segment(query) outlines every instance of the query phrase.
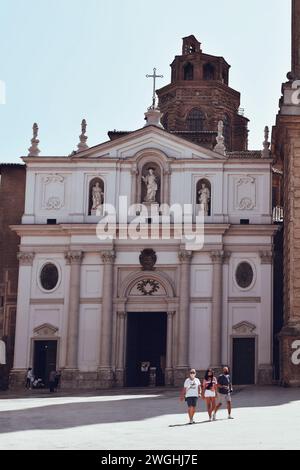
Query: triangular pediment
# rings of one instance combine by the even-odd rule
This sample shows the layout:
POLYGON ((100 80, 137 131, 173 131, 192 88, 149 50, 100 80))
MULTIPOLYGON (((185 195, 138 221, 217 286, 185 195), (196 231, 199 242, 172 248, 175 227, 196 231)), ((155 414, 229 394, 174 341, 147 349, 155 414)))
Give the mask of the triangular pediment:
POLYGON ((51 336, 55 336, 58 331, 58 328, 50 324, 46 323, 44 324, 39 326, 34 329, 34 334, 37 336, 42 336, 46 337, 51 336))
POLYGON ((183 139, 155 126, 148 126, 125 135, 115 140, 106 142, 90 148, 84 151, 74 154, 71 158, 75 159, 100 158, 109 158, 121 160, 131 159, 138 153, 149 148, 161 151, 169 158, 184 160, 190 159, 219 161, 226 160, 225 156, 183 139))
POLYGON ((256 330, 256 326, 253 324, 247 321, 243 321, 233 326, 233 329, 236 334, 254 334, 252 333, 256 330))

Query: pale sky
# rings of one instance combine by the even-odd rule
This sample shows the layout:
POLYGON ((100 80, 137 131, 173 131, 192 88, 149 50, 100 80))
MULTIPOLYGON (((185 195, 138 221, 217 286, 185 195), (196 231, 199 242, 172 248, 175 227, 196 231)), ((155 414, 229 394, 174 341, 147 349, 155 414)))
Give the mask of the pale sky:
POLYGON ((193 33, 201 43, 204 52, 224 57, 231 65, 230 86, 241 92, 241 105, 250 121, 249 147, 256 150, 262 147, 264 125, 274 125, 282 84, 290 67, 290 0, 217 0, 210 2, 203 0, 61 0, 0 0, 0 80, 6 84, 6 105, 0 104, 0 162, 18 162, 21 155, 27 155, 32 135, 32 123, 38 121, 41 155, 69 155, 78 145, 81 120, 86 118, 88 126, 88 145, 92 146, 107 140, 107 130, 133 130, 144 126, 144 113, 151 102, 152 82, 144 77, 155 67, 165 77, 159 81, 159 87, 170 83, 170 64, 176 54, 181 54, 181 38, 193 33))

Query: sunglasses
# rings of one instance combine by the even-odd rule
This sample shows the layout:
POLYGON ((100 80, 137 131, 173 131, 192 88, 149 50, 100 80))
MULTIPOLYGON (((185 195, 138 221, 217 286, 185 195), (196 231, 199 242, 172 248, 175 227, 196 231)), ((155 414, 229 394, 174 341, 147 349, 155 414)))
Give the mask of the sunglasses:
POLYGON ((194 372, 190 372, 190 375, 196 375, 196 373, 194 372))

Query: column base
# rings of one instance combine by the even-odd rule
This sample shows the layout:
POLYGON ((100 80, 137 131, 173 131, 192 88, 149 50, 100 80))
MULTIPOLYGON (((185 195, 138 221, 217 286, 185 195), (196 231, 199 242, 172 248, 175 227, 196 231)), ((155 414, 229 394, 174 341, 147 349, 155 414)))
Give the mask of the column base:
POLYGON ((78 388, 78 378, 79 370, 77 369, 62 369, 61 374, 60 388, 63 389, 74 389, 78 388))
POLYGON ((62 390, 71 389, 79 389, 84 390, 82 389, 94 390, 99 388, 98 373, 97 371, 91 372, 87 372, 81 371, 77 369, 62 369, 61 383, 60 387, 62 390))
POLYGON ((115 377, 114 376, 113 370, 110 368, 99 368, 98 373, 98 379, 97 388, 104 389, 108 389, 113 388, 114 382, 115 377))
POLYGON ((125 370, 123 369, 116 369, 115 376, 115 386, 118 387, 124 387, 125 385, 125 370))
POLYGON ((173 386, 174 384, 174 372, 172 368, 167 368, 169 369, 165 369, 165 386, 173 386))
POLYGON ((183 387, 184 382, 188 376, 189 370, 189 366, 185 366, 187 367, 179 367, 175 368, 173 373, 174 375, 174 379, 173 379, 175 388, 176 387, 183 387))
POLYGON ((267 365, 269 364, 265 365, 259 365, 258 369, 258 373, 257 380, 258 385, 272 385, 273 381, 273 369, 272 365, 267 365))
POLYGON ((298 345, 300 341, 300 323, 291 323, 285 326, 284 326, 278 336, 280 343, 280 385, 288 387, 300 387, 300 348, 298 345), (299 350, 299 353, 296 352, 299 350))
POLYGON ((26 383, 26 379, 27 369, 12 369, 9 375, 9 389, 12 390, 16 390, 25 389, 26 383))

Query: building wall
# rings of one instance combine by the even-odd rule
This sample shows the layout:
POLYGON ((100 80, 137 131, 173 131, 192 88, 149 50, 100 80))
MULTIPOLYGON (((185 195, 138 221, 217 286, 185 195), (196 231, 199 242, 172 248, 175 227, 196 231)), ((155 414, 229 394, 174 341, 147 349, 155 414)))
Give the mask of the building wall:
MULTIPOLYGON (((32 365, 34 340, 45 338, 58 339, 58 366, 64 370, 63 382, 64 386, 107 387, 125 384, 127 312, 164 312, 168 314, 166 371, 168 384, 180 385, 190 363, 200 370, 232 362, 231 349, 232 337, 249 335, 257 339, 256 378, 257 382, 270 383, 272 376, 272 259, 271 255, 274 231, 271 214, 271 160, 240 154, 233 158, 213 152, 177 138, 152 125, 131 135, 89 150, 87 155, 63 158, 27 158, 27 178, 25 211, 21 224, 12 228, 21 236, 16 349, 13 377, 18 381, 26 368, 32 365), (90 182, 98 176, 104 183, 104 201, 118 208, 118 196, 128 195, 129 204, 142 202, 142 178, 146 165, 155 165, 160 178, 161 203, 192 204, 194 219, 197 213, 197 185, 202 178, 208 180, 211 188, 211 216, 205 217, 204 247, 190 252, 182 239, 177 240, 172 236, 167 240, 98 240, 95 226, 102 216, 88 215, 90 182), (59 277, 57 288, 48 294, 41 287, 39 279, 42 267, 50 261, 58 267, 59 277), (248 290, 239 289, 235 282, 235 271, 241 261, 250 262, 255 278, 248 290), (139 257, 143 248, 151 248, 158 254, 154 272, 141 269, 139 257), (139 282, 148 280, 155 282, 159 288, 151 295, 140 293, 139 282), (47 225, 47 219, 55 219, 56 225, 47 225), (241 224, 241 219, 248 222, 246 226, 241 224)), ((132 220, 136 213, 124 217, 125 224, 132 220)))
POLYGON ((24 211, 25 189, 25 165, 9 165, 2 164, 0 167, 0 339, 3 338, 6 344, 7 360, 6 366, 0 366, 2 375, 0 387, 6 388, 8 381, 8 375, 13 363, 14 342, 16 315, 16 302, 18 283, 18 273, 17 248, 20 240, 16 233, 12 232, 9 228, 11 224, 19 224, 24 211))
MULTIPOLYGON (((228 236, 226 240, 221 238, 221 248, 231 250, 228 262, 223 265, 222 324, 222 364, 232 364, 231 349, 232 336, 240 336, 239 326, 246 323, 254 327, 250 333, 258 340, 256 362, 257 370, 256 381, 266 381, 259 376, 267 367, 270 381, 272 376, 272 259, 264 260, 264 256, 259 249, 271 252, 272 238, 270 231, 268 236, 245 236, 244 245, 241 251, 240 236, 228 236), (238 287, 235 280, 235 269, 241 261, 248 261, 253 267, 254 279, 250 288, 245 290, 238 287), (252 244, 252 252, 246 250, 252 244)), ((15 369, 23 370, 32 365, 33 353, 32 338, 42 339, 38 331, 41 326, 47 324, 57 329, 52 339, 59 339, 58 368, 66 367, 66 353, 68 338, 68 325, 70 284, 70 268, 65 259, 64 254, 70 246, 64 238, 57 239, 58 253, 54 253, 50 237, 44 236, 36 240, 32 236, 30 240, 36 251, 31 266, 20 266, 20 273, 18 331, 15 364, 15 369), (60 281, 55 292, 47 293, 40 287, 39 274, 43 265, 51 261, 57 265, 60 273, 60 281)), ((103 294, 103 266, 100 259, 101 243, 95 253, 95 246, 90 246, 88 237, 82 236, 78 243, 85 254, 80 270, 80 293, 78 355, 78 367, 80 372, 85 373, 97 372, 99 364, 103 294)), ((190 364, 203 372, 211 363, 211 320, 213 301, 213 266, 210 253, 215 249, 214 236, 207 238, 205 252, 197 252, 193 255, 190 268, 190 293, 189 310, 190 322, 188 350, 190 364)), ((116 243, 114 247, 116 254, 114 266, 114 296, 117 302, 123 298, 120 292, 121 287, 133 273, 140 276, 139 247, 134 251, 116 243)), ((179 243, 171 242, 157 242, 153 245, 158 257, 156 268, 157 274, 161 273, 171 279, 177 299, 180 295, 180 264, 178 260, 179 243)), ((163 300, 155 297, 148 297, 133 297, 139 311, 156 311, 155 302, 159 311, 169 309, 163 300)), ((114 358, 113 369, 117 368, 117 341, 111 340, 114 358)), ((174 301, 175 323, 179 317, 178 300, 174 301)), ((132 311, 130 297, 125 305, 125 310, 132 311)), ((118 332, 114 322, 112 338, 117 338, 118 332)), ((176 339, 174 335, 174 347, 176 351, 176 339)), ((173 366, 176 367, 176 352, 173 366)), ((152 274, 145 273, 145 278, 152 274)), ((116 316, 116 309, 111 314, 116 316)))

